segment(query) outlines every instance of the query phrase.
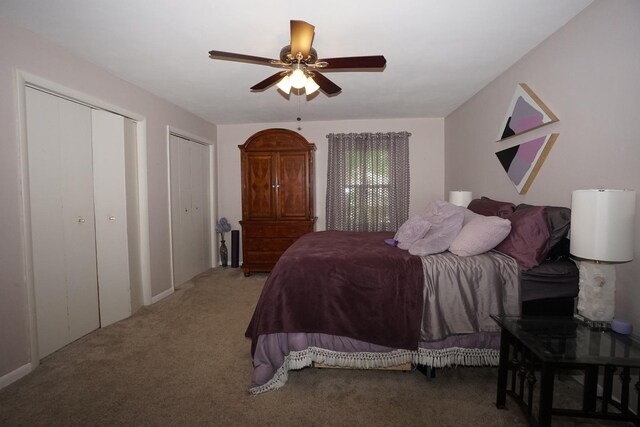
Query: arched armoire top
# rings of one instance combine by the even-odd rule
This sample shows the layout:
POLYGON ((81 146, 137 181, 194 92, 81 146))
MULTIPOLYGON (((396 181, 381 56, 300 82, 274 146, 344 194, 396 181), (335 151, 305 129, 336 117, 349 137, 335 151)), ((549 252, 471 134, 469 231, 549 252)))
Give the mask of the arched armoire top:
POLYGON ((237 146, 244 151, 285 151, 292 150, 301 151, 299 150, 315 151, 316 147, 314 143, 310 143, 301 135, 297 132, 282 128, 272 128, 257 132, 248 138, 244 144, 237 146))

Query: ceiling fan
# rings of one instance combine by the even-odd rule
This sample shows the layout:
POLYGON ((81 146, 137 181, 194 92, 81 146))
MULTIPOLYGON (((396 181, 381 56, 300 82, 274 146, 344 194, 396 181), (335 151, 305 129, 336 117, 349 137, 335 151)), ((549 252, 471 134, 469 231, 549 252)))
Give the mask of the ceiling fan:
POLYGON ((286 69, 276 73, 251 87, 251 91, 262 91, 276 83, 281 90, 288 94, 292 87, 296 89, 304 88, 307 96, 320 89, 328 95, 335 95, 342 89, 318 71, 356 71, 361 68, 370 70, 381 69, 385 66, 386 60, 383 55, 318 59, 317 52, 312 46, 315 27, 307 22, 296 20, 290 20, 290 27, 291 39, 289 45, 283 47, 280 53, 280 59, 273 59, 248 55, 213 50, 209 52, 210 58, 215 59, 253 63, 286 69))

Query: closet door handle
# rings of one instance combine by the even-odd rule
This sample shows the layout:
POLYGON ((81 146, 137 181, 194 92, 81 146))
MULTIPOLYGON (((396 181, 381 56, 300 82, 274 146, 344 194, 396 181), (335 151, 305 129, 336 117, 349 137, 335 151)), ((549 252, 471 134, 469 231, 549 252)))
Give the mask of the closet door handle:
POLYGON ((111 221, 115 220, 115 216, 110 216, 107 218, 111 221))
POLYGON ((80 217, 79 216, 77 222, 80 223, 84 223, 87 221, 84 218, 80 217))

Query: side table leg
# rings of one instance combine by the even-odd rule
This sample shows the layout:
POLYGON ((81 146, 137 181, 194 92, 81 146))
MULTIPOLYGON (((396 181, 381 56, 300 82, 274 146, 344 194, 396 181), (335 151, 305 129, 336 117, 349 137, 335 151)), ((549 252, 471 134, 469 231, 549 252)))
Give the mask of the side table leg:
POLYGON ((589 366, 585 368, 585 376, 583 392, 583 411, 590 412, 596 411, 597 396, 598 374, 598 365, 594 366, 589 366))
POLYGON ((511 334, 502 328, 501 335, 500 354, 499 358, 498 379, 496 401, 497 408, 504 409, 506 404, 506 395, 507 379, 509 359, 509 354, 511 338, 511 334))
POLYGON ((543 363, 540 388, 539 404, 538 425, 543 427, 551 425, 552 412, 555 369, 553 363, 543 363))

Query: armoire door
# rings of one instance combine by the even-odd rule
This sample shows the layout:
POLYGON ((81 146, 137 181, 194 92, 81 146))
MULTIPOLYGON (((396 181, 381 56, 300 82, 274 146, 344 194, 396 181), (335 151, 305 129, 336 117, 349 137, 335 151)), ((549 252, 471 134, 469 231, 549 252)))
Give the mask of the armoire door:
POLYGON ((262 152, 252 153, 251 152, 243 154, 243 161, 246 163, 243 169, 245 174, 244 181, 246 188, 243 189, 243 218, 260 219, 276 219, 277 215, 276 193, 277 185, 277 154, 266 152, 262 152))
POLYGON ((289 220, 303 220, 309 218, 309 154, 305 152, 279 153, 278 166, 278 177, 276 189, 277 199, 279 204, 278 209, 278 219, 289 220))
POLYGON ((91 130, 91 109, 73 102, 56 97, 28 87, 26 91, 28 155, 33 267, 39 356, 43 357, 100 326, 99 320, 94 210, 93 197, 91 130))
POLYGON ((172 239, 174 282, 176 286, 207 270, 211 267, 211 239, 209 197, 209 154, 207 146, 175 135, 170 135, 170 172, 172 239))

